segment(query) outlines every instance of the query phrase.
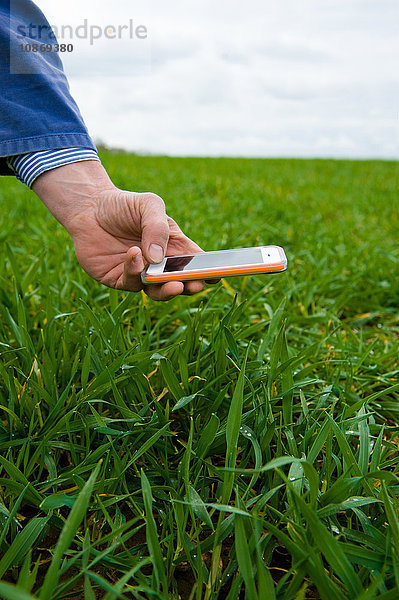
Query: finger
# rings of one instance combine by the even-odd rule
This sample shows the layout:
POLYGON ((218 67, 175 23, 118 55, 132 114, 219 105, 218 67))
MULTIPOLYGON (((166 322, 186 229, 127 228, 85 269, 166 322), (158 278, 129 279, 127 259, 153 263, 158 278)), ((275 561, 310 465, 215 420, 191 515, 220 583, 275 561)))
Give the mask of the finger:
POLYGON ((160 263, 164 258, 169 238, 169 226, 165 210, 165 206, 163 200, 158 196, 154 194, 142 194, 140 201, 142 248, 143 255, 146 261, 150 263, 160 263))
POLYGON ((144 289, 145 292, 151 299, 159 301, 166 301, 171 299, 181 294, 184 290, 184 283, 177 281, 169 282, 160 285, 154 284, 145 286, 144 289))
POLYGON ((183 234, 181 235, 184 235, 184 252, 181 253, 183 254, 191 254, 204 253, 205 251, 192 240, 183 234))
POLYGON ((204 287, 204 281, 200 280, 193 280, 191 281, 186 281, 184 284, 184 290, 183 294, 186 295, 193 295, 202 291, 204 287))
POLYGON ((167 219, 168 219, 170 234, 169 240, 171 245, 178 243, 179 250, 178 252, 172 251, 169 255, 178 254, 185 254, 200 253, 205 251, 201 247, 188 237, 184 234, 178 225, 175 220, 168 216, 167 219))
POLYGON ((207 279, 206 278, 205 283, 211 285, 219 283, 221 280, 221 278, 217 278, 219 279, 207 279))
POLYGON ((143 286, 141 279, 141 273, 145 267, 141 251, 139 247, 130 247, 126 253, 122 284, 124 290, 136 292, 141 290, 143 286))

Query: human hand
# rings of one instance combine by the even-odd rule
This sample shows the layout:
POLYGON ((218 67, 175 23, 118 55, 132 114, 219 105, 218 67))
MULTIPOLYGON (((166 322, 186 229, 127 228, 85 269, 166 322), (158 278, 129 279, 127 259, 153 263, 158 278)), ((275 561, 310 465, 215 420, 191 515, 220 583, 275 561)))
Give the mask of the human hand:
POLYGON ((95 207, 78 217, 84 226, 80 226, 72 236, 77 258, 84 270, 96 280, 112 288, 134 291, 144 290, 153 300, 167 300, 182 293, 193 294, 203 289, 203 281, 180 282, 176 281, 142 286, 141 275, 147 263, 161 262, 165 255, 169 256, 201 252, 201 248, 182 233, 175 221, 166 215, 164 204, 159 196, 149 193, 134 193, 117 190, 104 192, 98 196, 95 207))
POLYGON ((193 294, 203 290, 203 281, 182 282, 176 281, 161 284, 142 285, 141 274, 147 263, 160 262, 165 255, 169 256, 201 252, 201 248, 184 234, 173 219, 166 215, 164 203, 160 197, 151 193, 135 193, 118 189, 111 182, 101 164, 96 161, 86 161, 63 166, 43 173, 31 187, 47 206, 52 213, 69 232, 73 240, 78 261, 88 274, 101 283, 111 288, 135 291, 143 289, 153 300, 168 300, 180 294, 193 294))

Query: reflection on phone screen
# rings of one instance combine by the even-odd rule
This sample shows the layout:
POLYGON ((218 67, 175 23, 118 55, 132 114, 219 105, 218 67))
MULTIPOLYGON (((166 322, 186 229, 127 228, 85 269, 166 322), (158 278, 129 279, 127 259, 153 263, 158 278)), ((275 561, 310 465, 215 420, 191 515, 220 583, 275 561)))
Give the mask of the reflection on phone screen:
POLYGON ((263 264, 262 253, 259 248, 250 248, 241 250, 204 253, 182 257, 167 257, 164 272, 168 272, 226 267, 233 266, 241 266, 255 264, 263 264))

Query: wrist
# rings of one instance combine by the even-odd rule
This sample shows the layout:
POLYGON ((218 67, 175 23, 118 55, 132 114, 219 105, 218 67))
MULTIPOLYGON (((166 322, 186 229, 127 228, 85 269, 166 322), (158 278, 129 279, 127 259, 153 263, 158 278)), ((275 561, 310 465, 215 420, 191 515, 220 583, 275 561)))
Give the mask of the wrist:
POLYGON ((44 203, 53 215, 68 232, 72 237, 76 231, 85 226, 85 220, 88 214, 92 214, 98 198, 104 191, 116 189, 103 166, 98 160, 87 160, 61 166, 43 173, 33 182, 32 189, 44 203))

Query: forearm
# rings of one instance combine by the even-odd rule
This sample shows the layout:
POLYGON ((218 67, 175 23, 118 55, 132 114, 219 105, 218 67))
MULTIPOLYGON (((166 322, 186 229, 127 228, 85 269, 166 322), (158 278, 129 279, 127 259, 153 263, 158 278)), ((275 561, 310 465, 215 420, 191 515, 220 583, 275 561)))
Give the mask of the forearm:
POLYGON ((72 235, 78 229, 84 214, 95 205, 97 196, 106 190, 116 190, 101 162, 93 160, 87 160, 62 166, 45 172, 38 177, 32 185, 32 189, 43 202, 61 225, 72 235))

